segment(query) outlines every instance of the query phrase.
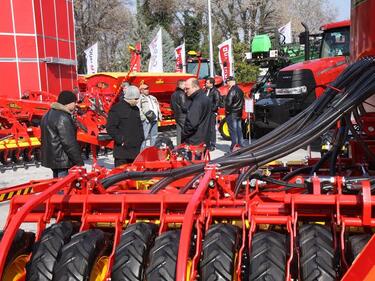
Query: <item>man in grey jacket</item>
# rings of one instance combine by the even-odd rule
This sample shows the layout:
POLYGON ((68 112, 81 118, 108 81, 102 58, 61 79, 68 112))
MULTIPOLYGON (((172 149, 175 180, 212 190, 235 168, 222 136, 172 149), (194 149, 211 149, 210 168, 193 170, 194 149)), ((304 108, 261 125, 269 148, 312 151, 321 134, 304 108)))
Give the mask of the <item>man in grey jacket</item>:
POLYGON ((150 146, 156 145, 155 144, 158 133, 158 121, 162 121, 162 116, 158 100, 154 96, 150 95, 149 88, 148 84, 143 84, 139 86, 140 92, 140 100, 139 104, 140 112, 140 117, 142 122, 144 134, 144 140, 141 149, 144 149, 147 145, 148 142, 150 146))

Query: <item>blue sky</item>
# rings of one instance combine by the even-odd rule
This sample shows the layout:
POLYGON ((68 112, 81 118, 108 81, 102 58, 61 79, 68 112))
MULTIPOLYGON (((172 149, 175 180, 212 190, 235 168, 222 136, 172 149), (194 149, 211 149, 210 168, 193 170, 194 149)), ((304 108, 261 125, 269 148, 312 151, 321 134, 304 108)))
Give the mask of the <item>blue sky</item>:
POLYGON ((338 16, 337 20, 342 20, 349 19, 350 17, 350 0, 329 0, 330 4, 337 8, 338 12, 338 16))

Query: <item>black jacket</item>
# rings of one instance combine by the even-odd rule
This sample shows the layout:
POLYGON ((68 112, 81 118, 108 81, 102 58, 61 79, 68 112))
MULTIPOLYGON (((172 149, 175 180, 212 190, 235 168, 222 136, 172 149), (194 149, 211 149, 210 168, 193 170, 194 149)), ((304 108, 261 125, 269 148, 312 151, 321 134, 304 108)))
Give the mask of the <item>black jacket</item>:
POLYGON ((181 88, 177 88, 175 92, 172 94, 170 104, 171 102, 171 108, 174 113, 174 116, 177 124, 178 124, 182 127, 184 126, 185 118, 186 120, 187 106, 187 98, 185 92, 181 88))
POLYGON ((217 112, 220 104, 220 94, 219 90, 215 87, 212 87, 214 88, 207 90, 206 88, 206 94, 207 96, 207 91, 209 91, 208 93, 208 97, 210 101, 212 110, 212 112, 217 112))
POLYGON ((76 126, 70 113, 66 108, 66 107, 59 103, 52 103, 51 108, 43 117, 41 123, 41 158, 43 166, 53 169, 68 169, 76 165, 84 165, 79 144, 78 145, 76 134, 76 126))
POLYGON ((192 94, 188 99, 192 101, 189 106, 185 122, 182 132, 182 142, 188 144, 197 145, 203 143, 209 144, 210 138, 210 127, 211 109, 211 105, 209 99, 203 90, 198 90, 192 94))
POLYGON ((122 100, 112 106, 109 112, 106 128, 108 133, 115 141, 113 154, 115 159, 135 159, 140 151, 141 145, 144 139, 143 127, 141 122, 139 109, 136 105, 132 107, 127 101, 122 100))
POLYGON ((225 109, 226 115, 231 115, 239 118, 242 116, 242 112, 244 104, 244 94, 242 90, 240 89, 238 85, 234 85, 229 91, 225 99, 225 109))

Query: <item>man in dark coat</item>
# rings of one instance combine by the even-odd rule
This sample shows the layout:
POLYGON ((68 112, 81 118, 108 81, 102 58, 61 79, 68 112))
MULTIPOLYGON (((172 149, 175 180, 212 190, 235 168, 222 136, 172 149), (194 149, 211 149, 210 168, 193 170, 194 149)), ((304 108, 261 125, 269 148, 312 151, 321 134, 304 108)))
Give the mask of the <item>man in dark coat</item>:
POLYGON ((75 110, 77 98, 75 94, 69 91, 63 91, 59 94, 57 102, 51 104, 51 108, 43 117, 41 123, 41 155, 42 165, 52 169, 54 178, 63 177, 68 174, 68 169, 76 165, 83 166, 84 164, 81 154, 81 150, 76 137, 76 126, 72 117, 72 114, 75 110))
POLYGON ((200 89, 198 80, 195 78, 191 78, 186 81, 186 86, 185 88, 188 98, 191 102, 189 105, 184 126, 182 133, 182 142, 187 144, 198 145, 202 143, 209 145, 210 139, 210 132, 211 110, 211 105, 209 99, 206 95, 204 91, 200 89))
POLYGON ((211 114, 210 135, 210 143, 209 147, 210 151, 211 151, 215 150, 216 146, 216 128, 217 112, 219 107, 220 99, 220 95, 219 91, 215 86, 215 82, 214 78, 211 77, 207 79, 205 84, 206 88, 206 94, 210 101, 211 105, 211 114))
POLYGON ((140 112, 138 106, 138 101, 140 97, 140 93, 138 88, 134 86, 128 86, 124 92, 124 99, 113 105, 109 112, 106 128, 108 133, 115 141, 113 154, 115 159, 115 167, 128 163, 132 163, 140 151, 144 136, 142 124, 140 117, 140 112))
POLYGON ((185 80, 179 80, 177 83, 177 87, 175 92, 172 94, 170 104, 171 104, 171 108, 174 113, 174 116, 176 121, 177 141, 177 145, 181 144, 181 137, 182 129, 183 129, 186 117, 187 109, 187 99, 185 91, 185 80))
POLYGON ((229 87, 229 91, 225 99, 225 106, 226 120, 229 128, 231 139, 231 143, 230 150, 232 151, 235 146, 237 145, 241 147, 244 145, 242 129, 242 112, 244 104, 244 94, 243 92, 236 83, 233 76, 228 76, 227 83, 229 87))

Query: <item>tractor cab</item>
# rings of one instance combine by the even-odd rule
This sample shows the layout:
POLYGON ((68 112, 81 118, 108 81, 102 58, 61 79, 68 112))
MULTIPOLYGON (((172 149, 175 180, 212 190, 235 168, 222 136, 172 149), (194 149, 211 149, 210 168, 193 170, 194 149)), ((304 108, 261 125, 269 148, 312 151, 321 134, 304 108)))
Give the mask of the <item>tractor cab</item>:
MULTIPOLYGON (((282 124, 309 106, 318 97, 324 92, 325 86, 335 80, 336 78, 347 66, 350 47, 350 20, 327 24, 321 27, 322 34, 322 38, 320 46, 319 58, 310 60, 309 47, 305 49, 306 60, 286 67, 279 70, 273 82, 273 86, 275 90, 268 95, 256 101, 255 106, 255 121, 253 129, 256 137, 260 137, 282 124)), ((308 30, 300 35, 300 43, 308 44, 310 35, 308 30)))

